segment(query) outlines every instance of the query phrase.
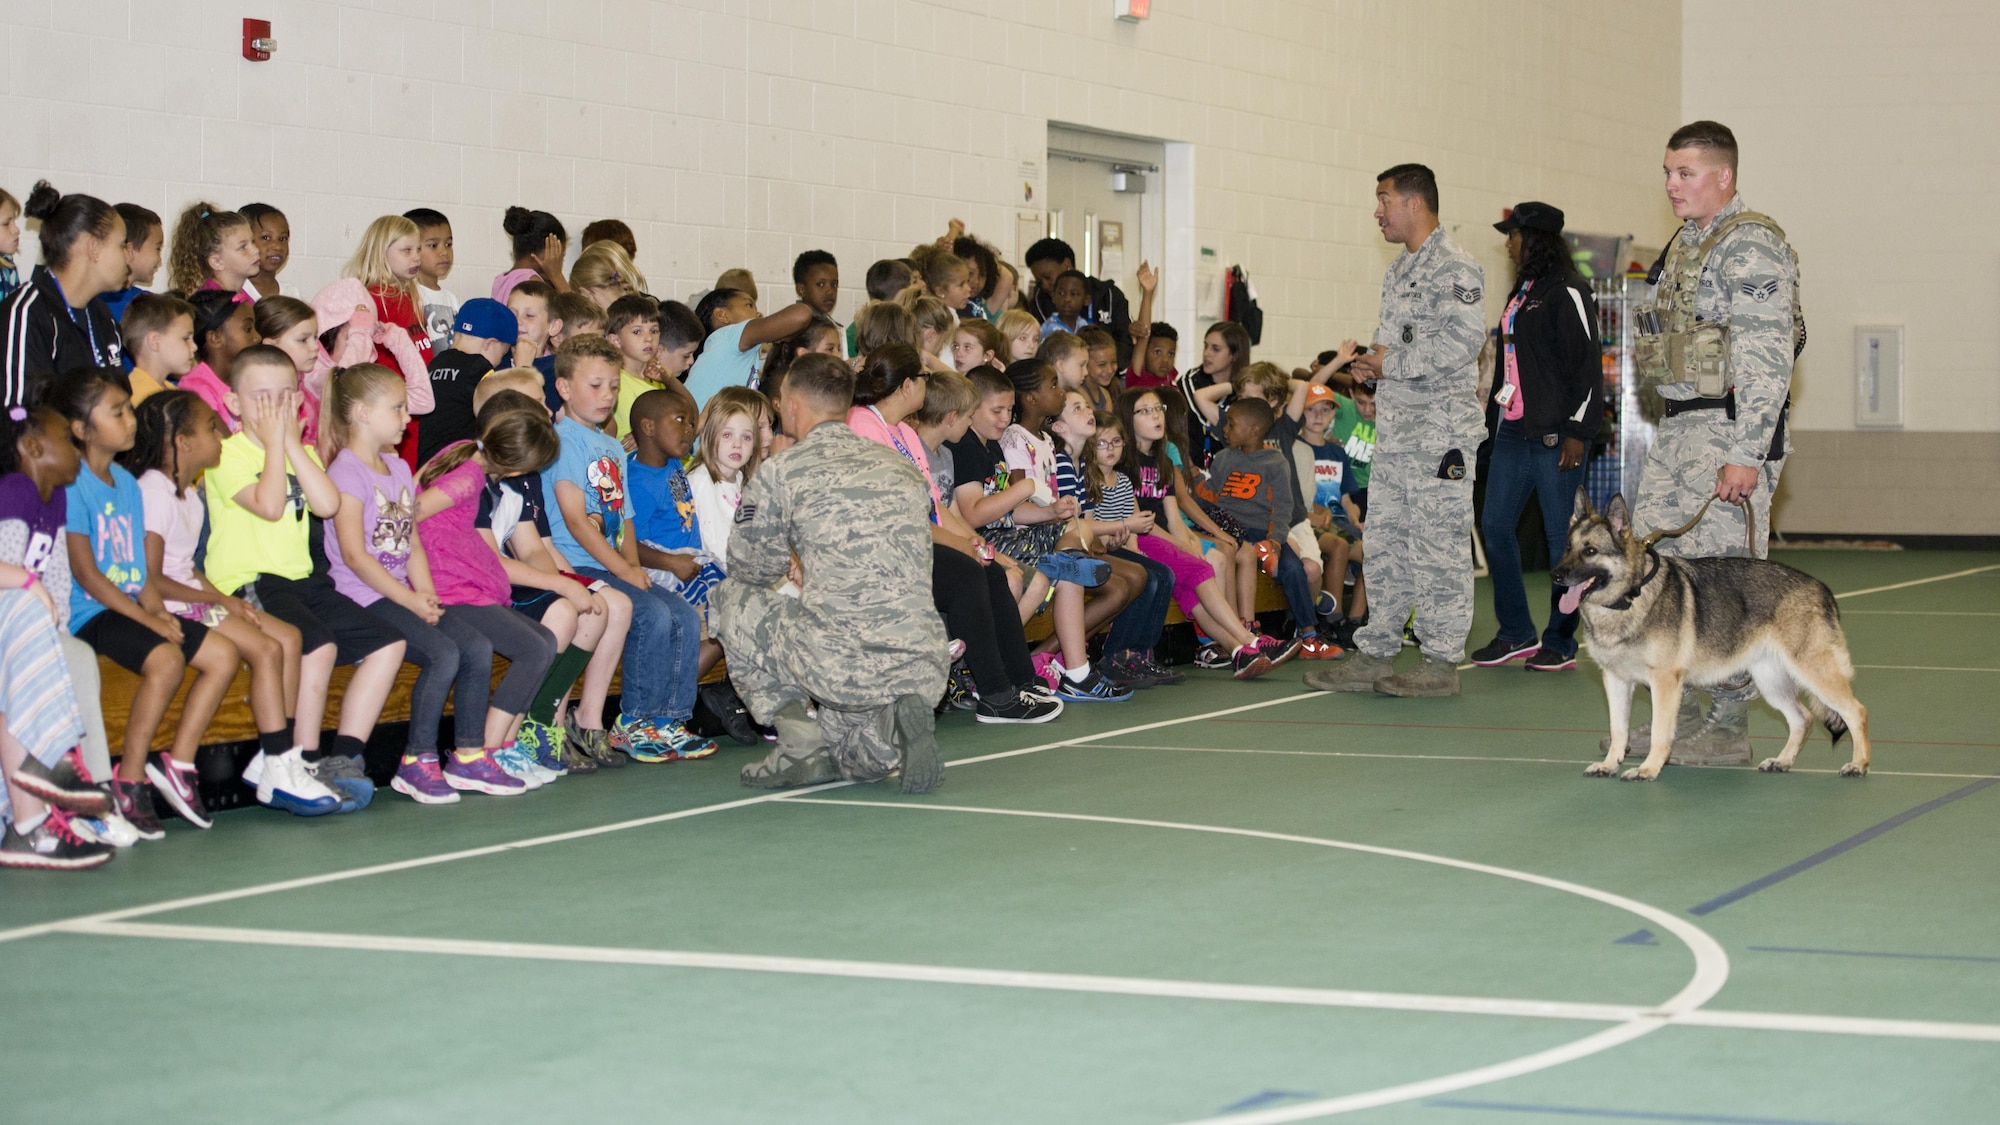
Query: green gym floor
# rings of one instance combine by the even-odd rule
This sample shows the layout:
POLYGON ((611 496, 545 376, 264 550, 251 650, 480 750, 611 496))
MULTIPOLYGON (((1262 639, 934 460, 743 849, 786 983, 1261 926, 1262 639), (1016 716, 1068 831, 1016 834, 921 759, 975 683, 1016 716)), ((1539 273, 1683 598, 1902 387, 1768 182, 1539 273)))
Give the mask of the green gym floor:
MULTIPOLYGON (((909 799, 882 785, 763 795, 735 782, 753 750, 731 746, 711 760, 569 778, 533 796, 426 809, 386 791, 365 814, 307 822, 255 809, 224 814, 206 834, 169 820, 169 835, 92 873, 0 875, 1 1119, 15 1121, 1133 1123, 1351 1121, 1376 1123, 1705 1122, 1735 1125, 1929 1125, 2000 1120, 2000 807, 1999 657, 2000 554, 1797 551, 1779 554, 1837 591, 1875 739, 1872 775, 1842 780, 1821 732, 1791 775, 1675 767, 1648 784, 1584 778, 1607 719, 1595 671, 1466 670, 1460 698, 1427 701, 1303 692, 1301 661, 1248 685, 1211 672, 1121 705, 1076 706, 1046 727, 980 727, 958 714, 939 724, 951 771, 937 795, 909 799)), ((1759 757, 1782 744, 1782 720, 1758 709, 1759 757)), ((1475 646, 1494 632, 1483 580, 1475 646)))

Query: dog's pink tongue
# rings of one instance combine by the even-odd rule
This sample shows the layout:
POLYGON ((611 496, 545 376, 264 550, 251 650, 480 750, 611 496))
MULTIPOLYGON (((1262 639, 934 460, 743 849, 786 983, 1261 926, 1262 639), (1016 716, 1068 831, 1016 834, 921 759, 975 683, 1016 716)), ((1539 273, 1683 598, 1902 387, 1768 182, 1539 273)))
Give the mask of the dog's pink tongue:
POLYGON ((1559 602, 1559 607, 1562 613, 1568 614, 1577 612, 1583 598, 1588 591, 1595 583, 1594 579, 1586 583, 1569 585, 1564 590, 1559 602))

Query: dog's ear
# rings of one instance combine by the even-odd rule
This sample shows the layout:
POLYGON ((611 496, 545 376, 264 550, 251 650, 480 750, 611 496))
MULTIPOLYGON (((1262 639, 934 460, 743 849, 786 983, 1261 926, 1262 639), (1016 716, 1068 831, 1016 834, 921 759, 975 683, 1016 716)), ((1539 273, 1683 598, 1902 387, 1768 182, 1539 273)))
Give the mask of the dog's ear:
POLYGON ((1625 499, 1621 493, 1614 496, 1608 504, 1604 514, 1610 523, 1615 534, 1623 536, 1629 533, 1630 523, 1630 512, 1625 499))
POLYGON ((1586 489, 1580 486, 1577 490, 1572 515, 1572 525, 1579 523, 1594 515, 1595 511, 1590 503, 1586 489))

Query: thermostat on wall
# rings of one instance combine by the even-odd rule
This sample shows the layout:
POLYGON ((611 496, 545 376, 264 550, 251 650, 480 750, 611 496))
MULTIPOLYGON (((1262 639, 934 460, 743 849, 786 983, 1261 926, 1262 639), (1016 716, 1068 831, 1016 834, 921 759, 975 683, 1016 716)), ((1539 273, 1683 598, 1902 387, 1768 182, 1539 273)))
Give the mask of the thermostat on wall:
POLYGON ((1900 428, 1903 424, 1903 326, 1863 325, 1855 328, 1856 388, 1856 426, 1870 428, 1900 428))

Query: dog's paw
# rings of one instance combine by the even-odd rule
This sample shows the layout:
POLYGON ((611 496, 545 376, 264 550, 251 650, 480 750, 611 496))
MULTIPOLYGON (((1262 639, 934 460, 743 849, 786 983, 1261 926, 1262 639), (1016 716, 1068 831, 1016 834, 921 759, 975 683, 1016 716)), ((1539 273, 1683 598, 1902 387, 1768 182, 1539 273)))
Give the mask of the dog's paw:
POLYGON ((1621 777, 1624 781, 1648 781, 1653 780, 1658 776, 1658 769, 1641 766, 1627 770, 1621 777))
POLYGON ((1844 777, 1864 777, 1867 772, 1867 767, 1850 762, 1841 767, 1839 774, 1844 777))
POLYGON ((1614 774, 1617 767, 1610 763, 1600 761, 1587 766, 1585 772, 1586 777, 1606 777, 1614 774))
POLYGON ((1786 772, 1790 771, 1791 765, 1778 758, 1774 757, 1761 761, 1756 768, 1760 771, 1769 773, 1786 772))

